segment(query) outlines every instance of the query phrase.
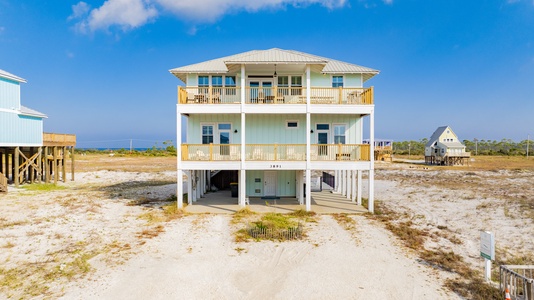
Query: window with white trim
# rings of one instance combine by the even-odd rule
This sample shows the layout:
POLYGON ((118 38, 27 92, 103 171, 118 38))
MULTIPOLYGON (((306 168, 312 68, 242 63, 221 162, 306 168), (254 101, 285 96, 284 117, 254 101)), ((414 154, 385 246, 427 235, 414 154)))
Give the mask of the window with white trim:
POLYGON ((346 142, 346 134, 345 136, 346 130, 346 125, 344 124, 335 124, 333 125, 334 129, 334 144, 345 144, 346 142))
POLYGON ((298 129, 299 125, 298 121, 295 121, 290 120, 286 121, 286 128, 289 129, 298 129))
POLYGON ((332 87, 343 87, 343 76, 332 76, 332 87))

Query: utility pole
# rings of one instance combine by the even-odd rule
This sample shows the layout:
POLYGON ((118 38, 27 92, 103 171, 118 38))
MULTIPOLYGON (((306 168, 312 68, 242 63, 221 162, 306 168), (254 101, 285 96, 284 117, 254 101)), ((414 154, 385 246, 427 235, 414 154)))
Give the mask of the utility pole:
POLYGON ((478 144, 477 146, 478 142, 478 139, 476 138, 474 138, 475 144, 475 148, 476 146, 475 150, 475 154, 477 157, 478 153, 478 144))
POLYGON ((132 152, 132 139, 130 139, 130 155, 132 152))
POLYGON ((409 143, 409 160, 411 156, 411 143, 409 143))

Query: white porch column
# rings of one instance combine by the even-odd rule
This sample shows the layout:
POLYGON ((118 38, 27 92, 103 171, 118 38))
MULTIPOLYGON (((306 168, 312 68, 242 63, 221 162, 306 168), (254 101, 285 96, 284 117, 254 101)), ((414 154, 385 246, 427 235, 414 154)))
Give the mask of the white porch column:
POLYGON ((193 199, 193 194, 194 196, 193 189, 193 174, 192 176, 193 171, 191 170, 190 169, 187 173, 187 177, 188 191, 188 205, 192 205, 193 199))
POLYGON ((306 191, 305 189, 306 197, 306 211, 311 211, 311 116, 310 111, 311 106, 310 102, 311 94, 311 74, 310 67, 308 64, 306 67, 306 175, 306 191))
POLYGON ((338 170, 334 170, 334 184, 333 189, 334 187, 334 193, 337 193, 337 189, 339 185, 339 178, 338 174, 339 172, 338 170))
POLYGON ((200 185, 199 186, 199 198, 203 198, 204 197, 205 185, 205 170, 201 170, 200 172, 199 170, 199 181, 200 185))
POLYGON ((352 190, 351 183, 351 172, 353 171, 349 170, 346 170, 347 178, 347 199, 350 199, 350 195, 352 190))
POLYGON ((361 170, 357 170, 357 203, 358 205, 362 205, 362 172, 361 170))
POLYGON ((353 170, 352 173, 352 177, 351 184, 352 188, 351 195, 351 201, 354 203, 356 199, 356 192, 357 188, 356 183, 356 172, 358 171, 353 170))
MULTIPOLYGON (((179 209, 183 208, 183 171, 181 167, 182 165, 181 158, 182 160, 182 151, 181 147, 182 143, 181 141, 182 137, 181 133, 182 129, 181 122, 181 115, 179 111, 179 104, 177 104, 177 126, 176 124, 177 135, 176 146, 177 154, 177 206, 179 209)), ((2 163, 0 160, 0 164, 2 163)))
POLYGON ((346 175, 347 171, 343 170, 341 170, 341 195, 345 196, 345 194, 347 191, 347 177, 346 175))
POLYGON ((311 170, 307 169, 306 172, 306 211, 311 211, 311 170))
POLYGON ((370 213, 374 213, 374 110, 372 110, 370 116, 370 165, 368 182, 369 186, 368 190, 369 194, 368 199, 368 209, 370 213))
POLYGON ((193 180, 194 178, 195 190, 193 202, 196 202, 200 197, 200 188, 199 175, 199 171, 195 170, 194 173, 193 180))
POLYGON ((241 207, 245 207, 246 203, 245 204, 246 192, 246 171, 243 169, 239 171, 239 196, 238 194, 239 200, 239 204, 241 207))
POLYGON ((299 203, 300 205, 304 204, 304 179, 305 171, 301 170, 300 172, 299 170, 299 184, 298 188, 299 192, 299 203))
POLYGON ((238 202, 241 207, 245 207, 246 189, 246 164, 245 160, 246 154, 246 117, 245 110, 246 88, 246 84, 245 65, 241 64, 241 119, 241 164, 239 174, 238 202))

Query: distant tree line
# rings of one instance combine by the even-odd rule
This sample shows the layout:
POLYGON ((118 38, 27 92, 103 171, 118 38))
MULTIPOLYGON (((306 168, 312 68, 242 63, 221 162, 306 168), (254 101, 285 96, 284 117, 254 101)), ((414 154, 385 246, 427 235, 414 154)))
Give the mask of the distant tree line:
MULTIPOLYGON (((497 155, 520 156, 525 156, 527 149, 527 139, 519 142, 515 142, 510 139, 502 139, 501 141, 493 140, 463 140, 463 143, 466 147, 466 151, 471 153, 471 155, 497 155)), ((418 141, 412 141, 393 142, 393 153, 399 155, 424 155, 425 146, 429 139, 425 138, 418 141)), ((534 141, 528 141, 529 147, 529 156, 534 155, 534 141)))

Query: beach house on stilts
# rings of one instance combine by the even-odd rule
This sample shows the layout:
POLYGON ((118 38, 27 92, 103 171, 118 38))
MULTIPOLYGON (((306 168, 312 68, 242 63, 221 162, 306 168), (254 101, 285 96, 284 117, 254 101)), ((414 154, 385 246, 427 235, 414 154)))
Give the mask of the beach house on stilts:
MULTIPOLYGON (((72 152, 76 142, 76 135, 43 133, 43 120, 46 115, 21 105, 20 94, 20 84, 26 82, 26 80, 0 69, 0 192, 7 192, 8 181, 17 186, 22 183, 40 181, 48 182, 52 181, 56 182, 61 179, 66 180, 66 170, 67 148, 72 152)), ((74 156, 71 155, 72 162, 71 167, 72 179, 74 179, 74 156)))
MULTIPOLYGON (((191 204, 210 187, 209 180, 213 170, 235 171, 238 189, 238 205, 245 207, 248 197, 292 197, 308 211, 312 210, 311 176, 313 172, 327 170, 336 175, 339 191, 355 202, 361 203, 362 172, 368 172, 368 193, 369 211, 373 212, 374 186, 374 143, 374 110, 373 87, 364 87, 365 82, 378 74, 377 70, 345 62, 296 51, 273 48, 268 50, 256 50, 176 68, 169 71, 186 84, 178 87, 177 122, 177 140, 182 141, 182 117, 186 118, 186 140, 177 149, 178 183, 182 181, 183 174, 187 175, 189 195, 188 200, 191 204), (369 128, 364 128, 363 117, 369 117, 369 128), (369 137, 371 143, 363 144, 364 131, 369 137)), ((182 184, 177 185, 178 206, 182 207, 183 191, 182 184)))

